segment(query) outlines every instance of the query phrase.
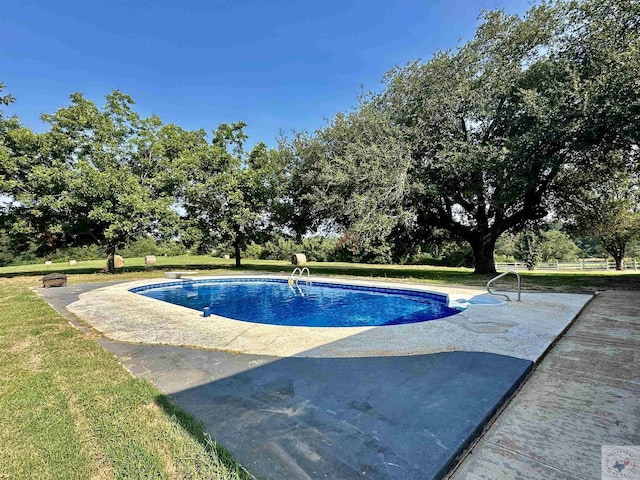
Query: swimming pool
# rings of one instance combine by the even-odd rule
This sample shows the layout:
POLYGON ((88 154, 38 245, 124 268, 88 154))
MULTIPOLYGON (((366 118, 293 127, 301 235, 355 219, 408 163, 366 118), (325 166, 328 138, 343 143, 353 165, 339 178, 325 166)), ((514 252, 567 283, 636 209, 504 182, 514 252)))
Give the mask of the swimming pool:
POLYGON ((129 291, 148 297, 201 311, 208 306, 212 314, 236 320, 274 325, 320 327, 355 327, 395 325, 422 322, 450 316, 459 313, 461 309, 449 307, 447 295, 430 292, 321 282, 289 284, 286 279, 235 278, 229 279, 173 282, 133 288, 129 291))

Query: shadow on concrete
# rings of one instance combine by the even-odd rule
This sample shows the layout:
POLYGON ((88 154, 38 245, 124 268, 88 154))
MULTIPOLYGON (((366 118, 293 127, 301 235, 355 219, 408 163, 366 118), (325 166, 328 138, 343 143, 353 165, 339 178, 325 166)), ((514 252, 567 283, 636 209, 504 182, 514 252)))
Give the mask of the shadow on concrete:
POLYGON ((232 455, 220 444, 212 440, 211 436, 205 431, 203 423, 199 421, 189 414, 177 407, 169 397, 165 395, 156 396, 156 404, 162 408, 164 412, 177 422, 189 435, 203 447, 208 454, 220 460, 220 461, 229 472, 234 472, 240 480, 250 480, 255 478, 236 462, 232 455))
MULTIPOLYGON (((273 479, 339 478, 404 479, 442 478, 455 463, 457 458, 522 382, 533 366, 529 361, 498 355, 473 352, 454 352, 402 357, 346 358, 284 358, 199 351, 181 347, 128 346, 154 349, 139 353, 144 358, 145 368, 154 372, 159 386, 170 393, 171 402, 203 422, 205 430, 232 452, 235 459, 260 478, 273 479), (173 391, 190 378, 198 386, 173 391)), ((158 400, 170 415, 176 410, 169 401, 158 400)))
MULTIPOLYGON (((209 451, 215 451, 231 469, 235 464, 218 442, 224 445, 238 462, 260 479, 350 479, 366 477, 372 479, 436 479, 445 476, 464 449, 478 436, 503 403, 509 399, 531 370, 532 362, 517 358, 481 352, 448 352, 424 355, 347 358, 315 358, 262 356, 170 346, 125 343, 97 337, 98 342, 118 357, 134 375, 151 380, 168 395, 157 396, 158 405, 209 451)), ((41 289, 40 293, 52 306, 75 324, 81 323, 65 307, 82 293, 105 284, 83 284, 60 289, 41 289)))

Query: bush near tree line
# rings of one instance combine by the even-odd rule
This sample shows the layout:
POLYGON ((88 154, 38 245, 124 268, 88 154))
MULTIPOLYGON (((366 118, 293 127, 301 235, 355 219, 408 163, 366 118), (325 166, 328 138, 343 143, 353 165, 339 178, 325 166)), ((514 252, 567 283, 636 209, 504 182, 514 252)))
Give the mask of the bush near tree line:
MULTIPOLYGON (((310 262, 361 262, 362 260, 344 249, 338 237, 322 237, 318 236, 305 238, 299 242, 282 236, 277 236, 261 245, 252 241, 241 254, 243 258, 270 260, 289 260, 294 253, 304 253, 310 262)), ((607 258, 608 256, 602 245, 595 239, 578 238, 574 241, 567 235, 557 230, 550 230, 537 234, 528 234, 536 253, 535 262, 575 262, 583 258, 607 258)), ((415 253, 402 259, 399 263, 410 264, 455 267, 473 267, 473 253, 469 246, 459 241, 440 241, 442 242, 422 245, 415 253)), ((48 260, 57 262, 96 260, 104 258, 104 253, 99 245, 84 245, 86 246, 60 249, 44 257, 37 257, 32 251, 17 257, 0 254, 0 266, 42 263, 48 260)), ((151 237, 143 237, 132 242, 117 252, 125 258, 142 257, 147 255, 166 256, 196 254, 200 246, 194 245, 190 250, 180 241, 160 241, 151 237)), ((508 234, 501 237, 496 244, 496 262, 525 262, 530 258, 525 248, 528 243, 521 241, 525 235, 521 233, 516 235, 508 234)), ((222 257, 226 255, 233 259, 234 250, 231 244, 219 244, 211 248, 200 252, 215 257, 222 257)), ((633 242, 628 249, 628 260, 636 259, 640 261, 640 242, 633 242)))

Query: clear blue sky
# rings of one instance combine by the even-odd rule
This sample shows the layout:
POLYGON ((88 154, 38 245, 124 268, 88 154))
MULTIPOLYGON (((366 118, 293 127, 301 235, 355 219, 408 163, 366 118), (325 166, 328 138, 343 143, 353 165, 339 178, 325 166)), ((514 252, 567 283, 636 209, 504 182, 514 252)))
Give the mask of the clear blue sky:
POLYGON ((385 71, 418 58, 427 59, 438 49, 452 48, 473 36, 480 10, 502 8, 509 13, 523 14, 529 7, 527 0, 453 0, 449 1, 411 0, 335 0, 315 1, 293 0, 95 0, 3 0, 0 17, 0 80, 17 100, 7 111, 38 132, 47 128, 38 117, 69 104, 69 94, 78 91, 101 106, 106 93, 118 89, 132 96, 141 115, 158 114, 165 123, 175 123, 187 129, 203 128, 209 132, 222 122, 246 121, 250 145, 262 140, 273 146, 279 131, 316 130, 337 112, 355 107, 360 90, 379 90, 385 71))

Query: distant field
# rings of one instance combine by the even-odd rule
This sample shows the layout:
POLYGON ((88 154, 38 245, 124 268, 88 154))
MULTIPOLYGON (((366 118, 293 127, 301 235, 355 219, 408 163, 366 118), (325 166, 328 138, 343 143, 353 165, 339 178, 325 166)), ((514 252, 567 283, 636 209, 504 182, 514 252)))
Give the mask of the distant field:
MULTIPOLYGON (((143 257, 125 258, 125 266, 112 275, 99 273, 106 265, 105 260, 82 261, 73 266, 66 263, 55 263, 49 266, 40 264, 4 267, 0 268, 0 277, 10 277, 26 275, 40 275, 52 272, 62 272, 72 275, 71 282, 76 282, 81 279, 72 277, 82 274, 95 274, 82 281, 113 279, 145 278, 163 276, 165 271, 179 269, 198 270, 199 273, 215 273, 227 268, 236 271, 233 260, 204 256, 185 255, 173 257, 157 257, 157 264, 152 267, 145 266, 143 257)), ((471 269, 414 265, 378 265, 332 262, 312 262, 308 264, 312 274, 358 277, 373 277, 429 283, 474 286, 484 286, 491 275, 475 275, 471 269)), ((546 271, 519 272, 523 278, 523 288, 528 289, 575 292, 608 289, 640 289, 640 273, 629 271, 625 272, 607 271, 546 271)), ((294 267, 285 261, 244 259, 240 271, 251 272, 289 273, 294 267)), ((514 283, 512 278, 506 278, 502 284, 506 286, 514 283)))

